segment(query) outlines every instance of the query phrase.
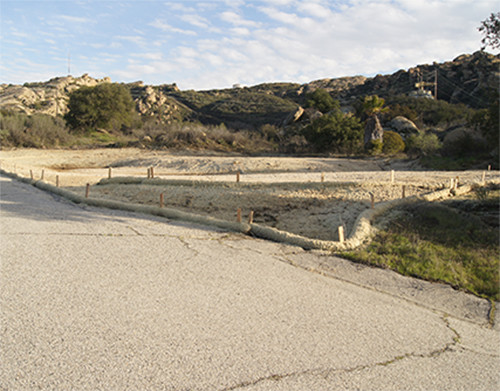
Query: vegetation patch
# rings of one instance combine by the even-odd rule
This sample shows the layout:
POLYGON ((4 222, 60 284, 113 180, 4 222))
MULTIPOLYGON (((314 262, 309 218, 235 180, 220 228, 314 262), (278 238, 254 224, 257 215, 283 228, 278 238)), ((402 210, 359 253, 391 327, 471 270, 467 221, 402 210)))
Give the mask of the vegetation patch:
POLYGON ((500 196, 498 191, 486 192, 478 191, 475 195, 477 199, 462 200, 437 203, 420 202, 399 208, 396 212, 396 217, 387 226, 377 234, 372 243, 362 250, 343 253, 346 258, 356 261, 394 270, 404 275, 447 283, 457 289, 465 290, 479 296, 498 301, 500 297, 499 292, 499 265, 498 217, 500 196))

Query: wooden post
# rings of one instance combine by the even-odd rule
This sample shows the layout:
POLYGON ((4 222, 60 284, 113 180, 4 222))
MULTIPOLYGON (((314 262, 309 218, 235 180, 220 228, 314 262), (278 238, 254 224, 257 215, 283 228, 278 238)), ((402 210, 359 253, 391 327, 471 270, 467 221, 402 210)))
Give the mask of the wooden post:
POLYGON ((237 222, 241 223, 241 208, 238 208, 237 211, 237 222))
POLYGON ((371 203, 371 209, 375 208, 374 207, 374 194, 372 193, 370 193, 371 203))
POLYGON ((455 182, 454 189, 458 189, 457 188, 459 185, 459 176, 457 176, 455 182))
POLYGON ((33 170, 30 169, 30 177, 33 181, 33 170))
POLYGON ((323 184, 325 180, 325 176, 324 173, 321 173, 321 181, 323 184))
POLYGON ((251 224, 253 223, 254 211, 250 211, 248 219, 248 223, 251 224))
POLYGON ((451 178, 450 181, 450 189, 453 189, 454 188, 454 184, 455 184, 454 178, 451 178))
POLYGON ((491 171, 491 165, 488 165, 488 171, 491 171))
POLYGON ((87 183, 86 186, 85 198, 88 198, 89 197, 90 185, 91 184, 87 183))
POLYGON ((56 187, 59 187, 59 175, 56 175, 56 187))
POLYGON ((483 170, 482 177, 482 181, 481 181, 483 185, 485 184, 486 174, 485 170, 484 172, 483 170))
POLYGON ((404 184, 402 187, 402 198, 405 198, 406 196, 406 187, 404 184))
POLYGON ((41 174, 41 180, 44 180, 44 169, 42 169, 41 174))
POLYGON ((239 183, 240 181, 240 173, 238 170, 236 173, 236 182, 239 183))
POLYGON ((110 166, 108 169, 108 179, 112 178, 112 169, 110 166))
POLYGON ((154 167, 152 167, 150 168, 151 174, 151 178, 154 178, 154 167))
POLYGON ((147 178, 150 179, 151 177, 151 172, 149 167, 147 170, 147 178))
POLYGON ((161 193, 160 196, 160 208, 163 208, 164 206, 164 193, 161 193))
POLYGON ((343 243, 345 240, 344 234, 344 230, 343 226, 339 226, 338 228, 339 242, 343 243))
POLYGON ((395 177, 395 173, 394 170, 391 170, 391 184, 394 184, 395 177))

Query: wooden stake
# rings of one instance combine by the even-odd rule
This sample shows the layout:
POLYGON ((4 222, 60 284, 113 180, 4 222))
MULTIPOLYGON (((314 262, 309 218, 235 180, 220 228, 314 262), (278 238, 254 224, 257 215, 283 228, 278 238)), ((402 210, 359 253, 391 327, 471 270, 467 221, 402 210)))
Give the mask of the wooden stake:
POLYGON ((455 188, 456 190, 459 185, 459 176, 457 176, 455 182, 454 188, 455 188))
POLYGON ((237 222, 241 223, 241 208, 238 208, 237 211, 237 222))
POLYGON ((488 171, 491 171, 491 165, 488 165, 488 171))
POLYGON ((41 180, 44 180, 44 171, 42 168, 41 175, 41 180))
POLYGON ((30 177, 33 181, 33 170, 30 169, 30 177))
POLYGON ((151 178, 154 178, 154 168, 152 167, 150 168, 151 174, 151 178))
POLYGON ((150 179, 151 177, 151 170, 149 167, 147 170, 147 178, 150 179))
POLYGON ((372 193, 370 193, 371 203, 371 207, 373 210, 374 206, 374 194, 372 193))
POLYGON ((88 198, 89 197, 90 185, 91 184, 87 183, 86 186, 85 198, 88 198))
POLYGON ((325 179, 325 177, 324 173, 321 173, 321 182, 323 183, 325 179))
POLYGON ((160 196, 160 208, 163 208, 164 206, 164 193, 161 193, 160 196))
POLYGON ((484 171, 483 170, 482 177, 482 183, 484 186, 486 177, 486 172, 484 171))
POLYGON ((343 226, 339 226, 338 228, 339 242, 343 243, 345 240, 344 234, 344 230, 343 226))
POLYGON ((394 184, 395 177, 395 173, 394 170, 391 170, 391 184, 394 184))
POLYGON ((248 219, 248 223, 251 224, 253 223, 254 211, 250 211, 248 219))
POLYGON ((110 166, 108 169, 108 179, 112 178, 112 169, 110 166))
POLYGON ((59 187, 59 175, 56 175, 56 187, 59 187))
POLYGON ((240 173, 238 170, 236 173, 236 182, 239 183, 240 181, 240 173))
POLYGON ((402 198, 405 198, 406 196, 406 187, 404 184, 402 187, 402 198))

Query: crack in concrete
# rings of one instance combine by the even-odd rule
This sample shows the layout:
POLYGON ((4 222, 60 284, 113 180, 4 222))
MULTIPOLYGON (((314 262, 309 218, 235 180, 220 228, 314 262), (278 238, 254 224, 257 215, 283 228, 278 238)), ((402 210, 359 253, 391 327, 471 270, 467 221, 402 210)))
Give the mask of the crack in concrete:
POLYGON ((296 372, 281 374, 275 374, 263 377, 253 380, 245 381, 233 386, 227 387, 220 391, 232 391, 246 388, 267 381, 280 381, 282 380, 305 375, 309 375, 321 377, 326 380, 335 374, 356 372, 379 367, 391 365, 406 359, 413 358, 422 358, 422 359, 438 357, 446 352, 453 351, 453 348, 460 345, 460 336, 458 332, 451 327, 446 315, 441 318, 446 328, 452 331, 455 335, 450 342, 446 343, 441 349, 436 349, 427 353, 408 353, 396 356, 391 359, 370 364, 360 365, 353 367, 344 368, 310 369, 296 372))

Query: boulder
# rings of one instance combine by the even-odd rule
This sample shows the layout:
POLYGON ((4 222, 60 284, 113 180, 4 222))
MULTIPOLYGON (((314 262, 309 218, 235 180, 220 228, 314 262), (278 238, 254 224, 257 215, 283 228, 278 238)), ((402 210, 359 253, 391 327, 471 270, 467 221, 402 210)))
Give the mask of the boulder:
POLYGON ((384 131, 377 116, 372 114, 367 120, 365 125, 364 146, 375 140, 382 140, 384 131))
POLYGON ((404 138, 412 134, 419 133, 420 131, 416 125, 410 120, 405 117, 401 116, 397 116, 390 121, 389 125, 393 130, 399 134, 404 138))

